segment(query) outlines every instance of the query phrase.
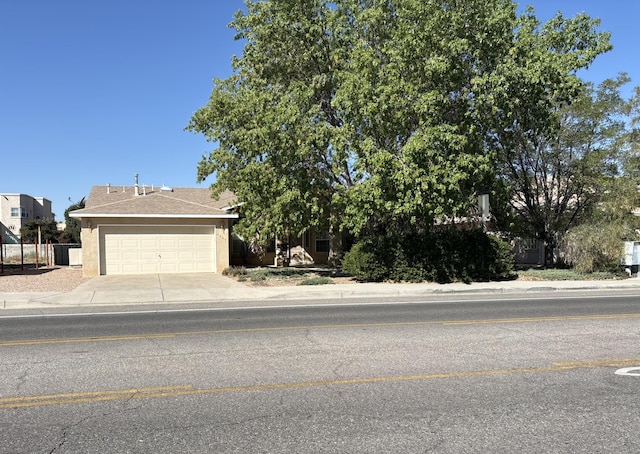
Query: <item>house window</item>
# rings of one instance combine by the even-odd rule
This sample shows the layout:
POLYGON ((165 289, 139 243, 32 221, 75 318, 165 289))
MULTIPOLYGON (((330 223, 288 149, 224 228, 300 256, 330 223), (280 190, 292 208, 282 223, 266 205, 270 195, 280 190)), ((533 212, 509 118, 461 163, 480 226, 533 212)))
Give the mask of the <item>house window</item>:
POLYGON ((18 217, 27 218, 29 217, 29 213, 27 209, 23 207, 12 207, 11 210, 11 217, 18 217))
POLYGON ((311 246, 311 235, 309 231, 308 231, 299 236, 289 236, 289 247, 292 248, 300 247, 306 250, 310 250, 311 246))
POLYGON ((328 232, 323 232, 321 233, 317 233, 315 239, 315 252, 325 253, 329 253, 329 236, 328 232))

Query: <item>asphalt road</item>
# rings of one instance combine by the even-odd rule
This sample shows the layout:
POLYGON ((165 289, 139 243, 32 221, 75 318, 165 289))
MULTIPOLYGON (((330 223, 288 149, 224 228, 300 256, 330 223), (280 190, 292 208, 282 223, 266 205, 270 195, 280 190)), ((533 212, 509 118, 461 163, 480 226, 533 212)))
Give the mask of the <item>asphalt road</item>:
POLYGON ((259 309, 108 313, 0 318, 0 453, 212 452, 640 452, 640 377, 634 367, 640 368, 640 297, 612 297, 446 302, 298 307, 259 309))

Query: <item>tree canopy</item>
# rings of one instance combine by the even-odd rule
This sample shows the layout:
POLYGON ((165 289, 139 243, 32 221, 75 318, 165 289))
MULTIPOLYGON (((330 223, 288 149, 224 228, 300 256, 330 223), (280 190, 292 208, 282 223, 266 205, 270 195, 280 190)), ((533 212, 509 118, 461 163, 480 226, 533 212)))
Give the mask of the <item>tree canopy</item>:
POLYGON ((32 221, 25 223, 23 227, 20 229, 22 242, 31 243, 41 240, 43 244, 48 241, 56 243, 58 242, 58 237, 60 233, 57 229, 57 223, 54 221, 43 220, 39 219, 39 220, 32 221), (40 228, 40 235, 37 233, 40 228))
POLYGON ((554 253, 562 234, 594 215, 595 206, 602 202, 606 194, 615 189, 618 194, 621 183, 618 177, 622 175, 622 165, 628 150, 628 135, 627 120, 631 104, 620 95, 620 87, 629 82, 628 76, 620 75, 617 79, 604 81, 597 88, 590 84, 583 84, 571 104, 558 103, 554 112, 557 123, 509 133, 514 140, 507 141, 510 148, 504 152, 503 176, 511 188, 509 199, 520 225, 515 231, 545 241, 546 263, 553 264, 555 260, 554 253))
POLYGON ((565 178, 573 177, 568 184, 584 188, 573 199, 580 203, 569 203, 565 214, 557 217, 559 223, 548 223, 557 230, 566 261, 572 264, 576 270, 587 272, 610 269, 618 266, 623 253, 623 242, 640 240, 640 220, 638 209, 640 205, 639 141, 640 133, 640 88, 636 87, 633 95, 628 99, 624 99, 620 92, 622 85, 630 80, 624 75, 620 75, 617 79, 604 81, 586 102, 580 103, 580 108, 575 110, 580 114, 569 129, 571 137, 578 137, 583 154, 577 161, 587 161, 577 166, 577 172, 566 165, 565 178))
POLYGON ((79 219, 70 217, 69 213, 75 210, 81 209, 85 207, 85 199, 84 197, 79 201, 74 203, 67 208, 64 213, 65 223, 65 228, 59 239, 60 243, 81 243, 81 224, 79 219))
POLYGON ((467 215, 478 194, 490 191, 519 144, 534 140, 539 131, 553 131, 558 126, 558 103, 571 104, 584 90, 576 72, 586 67, 601 53, 610 49, 608 33, 597 32, 598 21, 582 14, 568 20, 560 14, 541 25, 531 8, 518 17, 512 0, 286 0, 248 1, 230 25, 245 44, 242 55, 233 59, 233 76, 216 80, 208 103, 193 115, 187 129, 204 135, 216 148, 203 156, 198 168, 198 181, 213 176, 213 194, 229 189, 236 193, 244 214, 237 228, 245 238, 265 239, 269 237, 302 233, 311 227, 362 234, 429 230, 435 221, 467 215))

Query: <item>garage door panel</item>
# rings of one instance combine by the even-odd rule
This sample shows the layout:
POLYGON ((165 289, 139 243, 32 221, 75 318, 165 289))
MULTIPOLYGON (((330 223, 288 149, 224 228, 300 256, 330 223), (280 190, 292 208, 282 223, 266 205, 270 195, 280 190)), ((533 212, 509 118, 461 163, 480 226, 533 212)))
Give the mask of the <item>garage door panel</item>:
POLYGON ((180 254, 179 255, 179 251, 168 251, 164 250, 159 258, 161 263, 172 263, 176 262, 179 258, 180 254))
POLYGON ((207 255, 206 251, 204 250, 197 250, 199 251, 195 251, 194 260, 195 260, 199 263, 206 261, 207 255))
POLYGON ((201 260, 202 256, 198 253, 198 251, 185 250, 183 251, 178 251, 178 257, 180 261, 194 261, 201 260))
POLYGON ((157 252, 155 251, 141 250, 139 256, 140 259, 145 261, 149 261, 154 260, 157 258, 157 252))
POLYGON ((173 227, 165 226, 109 226, 101 228, 100 238, 101 262, 101 274, 140 274, 163 273, 196 272, 215 272, 215 235, 213 226, 196 226, 192 227, 178 226, 173 227))
POLYGON ((138 240, 132 239, 127 241, 125 247, 140 247, 144 249, 150 248, 154 248, 154 249, 158 247, 158 239, 154 238, 148 238, 146 236, 138 240))
MULTIPOLYGON (((176 249, 180 247, 179 241, 178 238, 163 237, 159 239, 159 247, 163 249, 163 250, 170 249, 176 249)), ((186 247, 190 247, 192 246, 192 242, 188 241, 183 245, 186 247)))
POLYGON ((199 249, 205 249, 209 247, 209 243, 207 240, 203 239, 197 239, 196 242, 196 247, 199 249))

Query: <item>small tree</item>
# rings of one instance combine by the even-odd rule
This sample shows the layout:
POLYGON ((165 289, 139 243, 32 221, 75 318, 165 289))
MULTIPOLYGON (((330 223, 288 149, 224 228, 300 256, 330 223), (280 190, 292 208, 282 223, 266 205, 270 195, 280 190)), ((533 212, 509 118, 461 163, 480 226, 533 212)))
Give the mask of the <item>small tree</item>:
POLYGON ((38 230, 40 227, 40 238, 43 243, 47 241, 56 242, 58 241, 59 232, 57 229, 57 223, 53 221, 36 220, 27 223, 20 229, 21 237, 24 242, 32 243, 38 240, 38 230))
POLYGON ((599 197, 599 203, 591 210, 589 218, 581 224, 569 230, 563 243, 566 254, 565 260, 572 264, 580 272, 590 272, 604 270, 618 265, 623 253, 623 241, 636 241, 640 239, 640 218, 637 211, 640 206, 640 194, 638 190, 640 179, 640 87, 635 87, 634 95, 626 105, 629 121, 625 123, 626 132, 619 141, 623 175, 615 179, 606 191, 602 191, 599 197))
MULTIPOLYGON (((620 94, 620 88, 630 81, 625 74, 614 80, 606 80, 596 88, 589 84, 584 84, 571 103, 558 99, 551 100, 556 104, 555 124, 543 124, 538 127, 516 128, 508 132, 510 147, 504 154, 503 176, 511 188, 510 204, 522 223, 521 234, 533 236, 545 242, 545 265, 554 265, 556 259, 554 252, 568 230, 591 220, 607 193, 619 190, 620 180, 616 181, 622 169, 621 163, 628 149, 626 140, 628 133, 625 121, 631 105, 620 94)), ((616 204, 615 200, 609 200, 609 205, 616 204)))

